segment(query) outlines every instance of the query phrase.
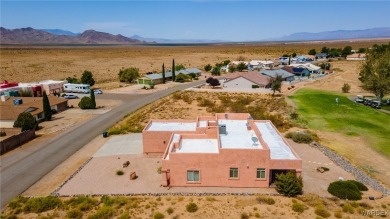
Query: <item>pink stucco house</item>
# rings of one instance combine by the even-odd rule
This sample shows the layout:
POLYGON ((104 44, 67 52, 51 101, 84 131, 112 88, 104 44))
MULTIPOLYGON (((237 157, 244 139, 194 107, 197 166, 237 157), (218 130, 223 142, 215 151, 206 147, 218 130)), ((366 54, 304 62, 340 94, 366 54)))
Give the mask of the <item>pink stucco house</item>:
POLYGON ((276 174, 288 171, 294 171, 300 176, 302 168, 302 161, 296 153, 288 144, 270 121, 266 120, 253 120, 248 113, 220 113, 213 116, 200 116, 195 120, 151 120, 143 131, 143 144, 144 154, 150 156, 162 155, 162 186, 195 186, 224 187, 269 187, 275 179, 276 174))

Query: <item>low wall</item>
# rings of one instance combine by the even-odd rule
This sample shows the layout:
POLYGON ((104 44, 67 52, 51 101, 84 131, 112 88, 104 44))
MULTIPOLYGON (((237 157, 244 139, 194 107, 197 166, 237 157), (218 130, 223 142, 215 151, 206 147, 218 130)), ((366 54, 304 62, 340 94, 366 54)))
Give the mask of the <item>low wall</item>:
POLYGON ((35 137, 35 130, 28 130, 8 138, 0 142, 0 155, 2 155, 11 150, 29 141, 35 137))

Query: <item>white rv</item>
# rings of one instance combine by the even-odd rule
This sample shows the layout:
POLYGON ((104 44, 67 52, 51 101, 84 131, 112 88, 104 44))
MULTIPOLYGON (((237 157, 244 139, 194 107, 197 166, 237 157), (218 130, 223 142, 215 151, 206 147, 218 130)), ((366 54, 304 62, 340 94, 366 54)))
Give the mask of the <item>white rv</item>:
POLYGON ((68 83, 63 85, 64 89, 65 92, 78 93, 90 93, 90 85, 88 84, 74 84, 68 83))

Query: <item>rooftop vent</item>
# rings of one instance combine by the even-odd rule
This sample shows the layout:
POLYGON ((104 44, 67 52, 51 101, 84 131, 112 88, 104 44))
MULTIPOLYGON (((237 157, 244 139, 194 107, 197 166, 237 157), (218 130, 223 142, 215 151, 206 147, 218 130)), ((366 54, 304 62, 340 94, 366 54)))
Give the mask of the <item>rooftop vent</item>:
POLYGON ((226 126, 225 124, 220 124, 219 127, 219 134, 222 134, 227 135, 226 126))
POLYGON ((225 114, 225 119, 228 119, 228 114, 225 114))
POLYGON ((247 130, 251 130, 251 127, 249 123, 246 123, 247 130))

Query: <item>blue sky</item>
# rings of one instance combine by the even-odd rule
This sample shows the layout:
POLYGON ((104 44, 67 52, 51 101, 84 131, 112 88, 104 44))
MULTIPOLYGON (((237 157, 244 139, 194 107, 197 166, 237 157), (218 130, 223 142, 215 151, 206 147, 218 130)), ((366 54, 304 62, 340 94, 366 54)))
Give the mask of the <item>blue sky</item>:
POLYGON ((1 1, 1 26, 10 29, 26 27, 31 27, 39 29, 62 29, 74 32, 80 32, 90 29, 128 36, 136 34, 145 37, 149 37, 173 39, 212 39, 236 41, 260 40, 275 37, 279 37, 298 32, 318 32, 332 30, 349 30, 379 27, 390 27, 390 1, 239 1, 209 1, 205 0, 189 1, 42 1, 1 1))

